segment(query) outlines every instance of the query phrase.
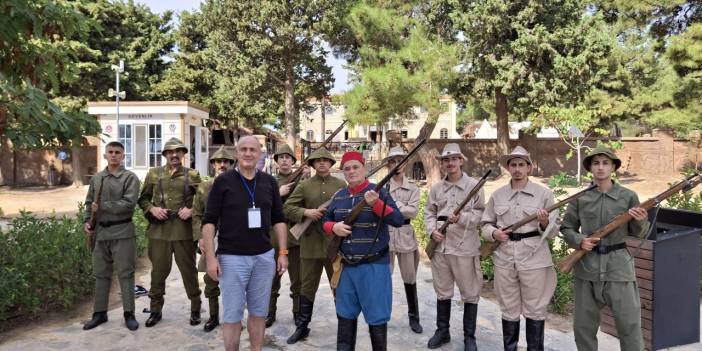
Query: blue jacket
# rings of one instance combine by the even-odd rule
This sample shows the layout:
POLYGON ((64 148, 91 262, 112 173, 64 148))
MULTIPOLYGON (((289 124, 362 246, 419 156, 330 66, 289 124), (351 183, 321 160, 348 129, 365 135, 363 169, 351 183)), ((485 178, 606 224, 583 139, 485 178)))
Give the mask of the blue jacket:
MULTIPOLYGON (((373 207, 366 205, 361 213, 352 225, 352 234, 345 238, 342 242, 340 250, 345 258, 355 260, 359 259, 366 255, 372 255, 384 252, 382 257, 372 262, 378 264, 389 264, 388 246, 389 242, 388 224, 394 227, 401 227, 404 223, 404 219, 395 202, 384 188, 379 193, 380 197, 373 207), (382 210, 384 214, 382 225, 379 230, 377 242, 373 243, 382 210)), ((323 220, 323 227, 326 233, 333 235, 331 229, 336 222, 343 221, 351 211, 354 205, 364 200, 364 193, 375 188, 375 184, 369 183, 367 180, 353 189, 347 187, 343 188, 335 194, 323 220)))

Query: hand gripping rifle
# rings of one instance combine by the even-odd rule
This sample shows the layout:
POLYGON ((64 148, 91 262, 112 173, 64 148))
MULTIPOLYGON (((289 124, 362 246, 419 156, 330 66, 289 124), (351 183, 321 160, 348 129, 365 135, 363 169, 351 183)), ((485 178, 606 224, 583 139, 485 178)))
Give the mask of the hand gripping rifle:
MULTIPOLYGON (((303 221, 294 225, 290 228, 290 232, 298 241, 300 237, 313 221, 312 219, 305 217, 303 221)), ((382 162, 381 164, 369 172, 366 176, 366 178, 370 178, 374 174, 385 166, 388 162, 382 162)), ((336 192, 331 198, 318 207, 318 209, 326 209, 330 205, 333 198, 336 192)))
MULTIPOLYGON (((301 181, 304 168, 304 166, 309 158, 309 154, 303 161, 298 169, 290 175, 287 181, 288 184, 292 183, 291 188, 290 186, 289 194, 291 194, 295 188, 299 183, 301 181)), ((343 128, 347 122, 347 120, 344 120, 324 141, 319 148, 325 148, 332 140, 343 128)))
MULTIPOLYGON (((408 154, 391 170, 388 173, 383 179, 378 182, 373 190, 378 191, 389 182, 391 178, 395 175, 402 166, 407 163, 412 156, 426 143, 427 139, 425 138, 418 142, 408 154)), ((335 235, 333 239, 327 247, 327 257, 330 262, 334 261, 339 251, 343 238, 335 235)), ((360 214, 364 207, 367 205, 365 201, 361 201, 355 205, 350 213, 344 220, 344 224, 350 225, 353 224, 356 219, 360 214)))
MULTIPOLYGON (((557 203, 550 206, 545 209, 549 213, 583 196, 587 192, 597 187, 593 184, 587 188, 580 191, 557 203)), ((481 245, 480 249, 480 253, 482 257, 486 257, 490 255, 501 245, 500 241, 495 240, 494 242, 485 242, 481 245)), ((507 229, 515 230, 520 227, 537 219, 538 217, 535 213, 518 221, 502 229, 503 230, 509 230, 507 229)))
MULTIPOLYGON (((95 231, 97 227, 97 211, 93 211, 91 207, 91 215, 90 219, 89 226, 93 233, 88 235, 86 238, 86 245, 90 252, 94 250, 96 242, 96 233, 95 231)), ((100 186, 95 201, 100 207, 101 203, 101 198, 103 187, 105 177, 103 176, 100 181, 100 186)))
MULTIPOLYGON (((667 198, 681 191, 686 192, 693 188, 702 182, 702 176, 699 174, 695 174, 676 184, 667 190, 652 198, 636 206, 647 210, 658 205, 667 198)), ((633 218, 627 210, 617 216, 606 225, 598 229, 587 237, 594 238, 601 238, 605 237, 619 227, 629 222, 633 218)), ((557 265, 559 270, 565 273, 570 272, 573 268, 588 252, 582 249, 577 249, 560 261, 557 265)))
MULTIPOLYGON (((459 205, 452 213, 454 216, 458 215, 469 202, 476 196, 487 180, 487 177, 491 174, 492 170, 488 170, 484 175, 472 189, 464 199, 459 205)), ((438 244, 436 241, 431 238, 431 233, 429 233, 430 238, 428 243, 425 249, 425 251, 430 260, 432 259, 438 244)), ((445 234, 450 223, 447 219, 442 225, 442 226, 437 229, 440 233, 445 234)))

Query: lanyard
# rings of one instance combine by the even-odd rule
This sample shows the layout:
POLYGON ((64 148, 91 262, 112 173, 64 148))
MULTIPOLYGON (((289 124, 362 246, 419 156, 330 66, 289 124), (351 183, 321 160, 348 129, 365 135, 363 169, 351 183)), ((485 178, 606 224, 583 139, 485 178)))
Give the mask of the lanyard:
POLYGON ((241 181, 247 192, 252 203, 252 208, 256 208, 255 203, 255 192, 257 181, 257 170, 254 177, 253 189, 249 188, 247 181, 243 177, 240 172, 237 172, 241 181))

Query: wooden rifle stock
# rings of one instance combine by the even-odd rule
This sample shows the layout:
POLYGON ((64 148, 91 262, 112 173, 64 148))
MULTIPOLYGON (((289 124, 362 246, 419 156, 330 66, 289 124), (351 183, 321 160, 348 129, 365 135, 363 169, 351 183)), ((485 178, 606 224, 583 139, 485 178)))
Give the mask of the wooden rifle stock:
MULTIPOLYGON (((580 191, 572 195, 561 201, 550 206, 545 209, 549 213, 577 199, 585 194, 587 192, 597 187, 593 184, 587 188, 580 191)), ((486 257, 492 254, 502 243, 496 240, 493 242, 483 242, 480 249, 480 253, 482 257, 486 257)), ((502 229, 507 231, 508 229, 515 230, 520 227, 538 218, 539 217, 535 214, 524 218, 502 229)))
MULTIPOLYGON (((694 174, 654 197, 636 206, 647 210, 658 205, 667 198, 681 191, 687 191, 695 187, 702 181, 702 177, 698 174, 694 174)), ((633 218, 627 210, 617 216, 611 221, 588 236, 590 238, 601 238, 605 237, 622 225, 626 224, 633 218)), ((574 268, 575 264, 589 252, 582 249, 576 249, 557 264, 558 269, 564 273, 570 272, 574 268)))
MULTIPOLYGON (((377 183, 373 190, 377 192, 393 177, 404 164, 408 162, 411 157, 426 143, 427 139, 425 138, 418 142, 408 154, 391 170, 388 173, 384 178, 377 183)), ((329 244, 327 248, 327 259, 331 262, 335 260, 342 242, 342 237, 334 235, 333 239, 329 244)), ((361 201, 353 207, 352 211, 349 214, 344 220, 344 224, 351 225, 356 219, 366 205, 365 201, 361 201)))
MULTIPOLYGON (((309 158, 309 154, 302 162, 297 170, 291 174, 288 179, 288 183, 293 183, 290 189, 290 194, 299 183, 302 177, 302 173, 304 169, 304 166, 309 158)), ((319 148, 325 148, 332 140, 343 128, 347 122, 347 120, 344 120, 324 141, 319 148)))
MULTIPOLYGON (((492 170, 488 170, 473 188, 459 205, 452 213, 454 216, 459 214, 472 198, 474 198, 482 188, 487 180, 487 177, 491 174, 492 170)), ((431 238, 431 233, 429 233, 429 241, 425 249, 425 252, 430 259, 432 259, 438 244, 436 241, 431 238)), ((450 223, 446 220, 438 230, 440 233, 445 234, 450 223)))
MULTIPOLYGON (((96 238, 95 239, 96 234, 95 231, 97 227, 97 211, 93 211, 91 207, 91 216, 89 224, 90 228, 93 232, 92 234, 88 234, 86 238, 86 246, 91 253, 94 250, 96 238)), ((97 203, 100 207, 101 200, 101 196, 105 177, 103 176, 100 181, 100 187, 96 198, 94 203, 97 203)), ((92 208, 92 202, 91 205, 92 208)))
MULTIPOLYGON (((303 221, 292 226, 290 230, 291 233, 298 241, 300 237, 313 221, 312 219, 305 217, 303 221)), ((387 162, 383 162, 379 166, 375 168, 366 175, 366 178, 369 178, 387 164, 387 162)), ((318 207, 318 209, 326 209, 330 205, 333 198, 335 194, 331 198, 318 207)))

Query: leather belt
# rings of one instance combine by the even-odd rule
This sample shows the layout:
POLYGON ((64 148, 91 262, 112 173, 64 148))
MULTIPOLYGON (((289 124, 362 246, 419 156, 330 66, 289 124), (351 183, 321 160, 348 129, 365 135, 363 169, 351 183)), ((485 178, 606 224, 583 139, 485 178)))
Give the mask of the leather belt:
POLYGON ((531 231, 533 232, 523 233, 509 233, 509 240, 512 241, 520 241, 520 240, 532 237, 538 236, 541 234, 537 231, 531 231))
POLYGON ((412 219, 405 219, 404 221, 404 225, 407 225, 411 224, 412 219))
POLYGON ((116 225, 121 224, 132 222, 132 218, 130 217, 131 218, 120 219, 122 220, 108 221, 102 221, 98 222, 99 225, 104 228, 116 225))
POLYGON ((345 255, 341 251, 341 256, 342 260, 345 265, 354 266, 370 263, 374 262, 384 257, 389 251, 389 247, 387 246, 375 254, 370 254, 364 258, 359 261, 355 261, 366 255, 345 255))
POLYGON ((618 243, 620 244, 610 245, 598 245, 594 247, 592 251, 597 253, 598 254, 607 254, 614 251, 626 248, 626 243, 618 243))
POLYGON ((446 221, 448 220, 448 216, 438 216, 437 219, 437 221, 446 221))

